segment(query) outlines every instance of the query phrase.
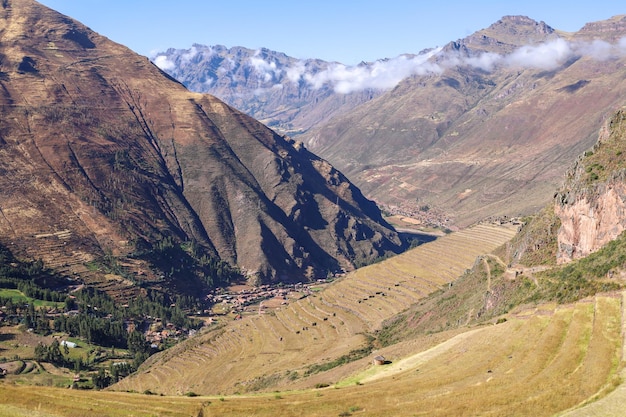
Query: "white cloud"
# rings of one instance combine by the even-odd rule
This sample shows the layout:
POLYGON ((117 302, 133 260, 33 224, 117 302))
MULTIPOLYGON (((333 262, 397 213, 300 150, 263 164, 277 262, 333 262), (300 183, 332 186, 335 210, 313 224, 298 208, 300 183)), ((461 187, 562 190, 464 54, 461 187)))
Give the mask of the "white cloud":
POLYGON ((569 59, 577 54, 570 43, 560 38, 552 41, 536 45, 526 46, 522 46, 509 55, 504 57, 504 61, 507 65, 512 67, 533 68, 547 70, 552 70, 557 68, 563 64, 569 59))
POLYGON ((261 95, 277 91, 281 91, 284 87, 283 84, 278 83, 273 85, 269 88, 258 88, 254 90, 254 94, 258 96, 261 95))
POLYGON ((610 58, 613 54, 614 46, 607 42, 600 40, 595 40, 590 43, 583 43, 579 44, 577 48, 581 53, 583 55, 587 55, 592 57, 598 60, 605 60, 610 58))
POLYGON ((176 68, 176 64, 172 61, 165 55, 157 55, 153 60, 154 64, 161 69, 165 71, 172 70, 176 68))
MULTIPOLYGON (((179 65, 183 65, 190 64, 188 63, 201 52, 193 45, 189 50, 179 55, 178 64, 173 60, 164 54, 159 54, 152 58, 153 63, 161 69, 167 71, 174 70, 179 65)), ((212 50, 208 49, 208 56, 212 55, 212 50)))
POLYGON ((614 44, 601 40, 595 40, 588 42, 569 42, 563 39, 559 39, 536 45, 523 46, 508 55, 501 55, 490 53, 481 54, 480 56, 447 61, 448 64, 461 65, 466 65, 483 69, 490 72, 497 66, 501 65, 512 67, 530 68, 548 70, 553 70, 564 64, 571 59, 579 57, 587 57, 601 61, 626 56, 626 36, 614 44))
POLYGON ((254 56, 250 57, 249 61, 252 66, 259 75, 266 83, 271 81, 274 77, 278 77, 282 72, 277 66, 275 62, 267 62, 262 58, 258 57, 260 51, 256 51, 254 56))
POLYGON ((436 54, 439 50, 435 50, 427 54, 423 54, 414 57, 400 56, 391 60, 377 61, 370 65, 346 66, 342 64, 332 64, 326 69, 315 74, 303 73, 303 66, 291 67, 287 73, 291 81, 297 80, 301 77, 309 83, 313 88, 318 89, 327 84, 331 85, 336 92, 343 94, 370 89, 384 90, 393 88, 402 80, 413 75, 422 75, 441 72, 441 68, 427 59, 436 54))
POLYGON ((580 53, 601 61, 626 56, 626 37, 619 40, 615 45, 601 40, 595 40, 591 42, 574 44, 575 46, 580 53))
MULTIPOLYGON (((199 52, 197 48, 193 45, 189 50, 181 55, 180 58, 181 63, 186 64, 188 64, 193 58, 197 56, 199 52)), ((208 55, 206 56, 210 56, 212 53, 211 49, 208 50, 208 55)))
MULTIPOLYGON (((336 93, 347 94, 367 89, 386 90, 393 88, 403 79, 415 75, 440 74, 446 69, 461 66, 468 66, 490 72, 500 67, 517 68, 531 68, 543 70, 554 70, 572 58, 587 57, 598 60, 603 60, 626 56, 626 36, 614 44, 602 40, 570 42, 560 38, 539 44, 522 46, 509 54, 484 53, 470 57, 464 57, 457 53, 443 52, 441 47, 427 53, 411 57, 404 55, 391 59, 353 66, 338 64, 330 64, 324 69, 315 73, 308 69, 305 61, 299 61, 288 68, 280 69, 275 61, 267 61, 260 56, 260 50, 250 57, 248 63, 257 74, 260 88, 274 82, 273 86, 256 89, 255 94, 262 94, 282 88, 281 83, 297 83, 304 81, 316 90, 329 85, 336 93), (433 56, 437 56, 437 62, 432 61, 433 56)), ((177 64, 165 55, 161 54, 152 59, 156 65, 166 71, 175 69, 177 64)), ((179 57, 178 64, 188 64, 200 51, 194 46, 179 57)), ((217 72, 221 75, 234 67, 236 63, 230 58, 226 58, 217 72)), ((208 79, 206 84, 213 84, 216 80, 208 79)), ((212 54, 211 49, 206 53, 203 49, 202 54, 212 54)))
POLYGON ((603 60, 626 56, 626 36, 614 45, 601 40, 587 42, 569 42, 560 38, 540 44, 523 46, 505 56, 495 53, 484 53, 471 57, 462 57, 457 54, 447 53, 443 56, 440 48, 413 58, 402 56, 390 60, 378 61, 368 66, 357 66, 349 67, 339 64, 332 65, 325 70, 313 75, 305 72, 303 65, 292 67, 287 71, 288 77, 293 83, 303 77, 313 88, 320 88, 324 85, 331 85, 336 92, 345 94, 366 89, 380 89, 385 90, 393 88, 403 79, 413 75, 439 74, 446 68, 469 66, 491 72, 497 67, 524 68, 546 70, 554 70, 573 58, 586 56, 598 60, 603 60), (440 55, 439 64, 428 60, 435 55, 440 55))
POLYGON ((286 75, 289 80, 293 83, 298 83, 303 76, 305 74, 306 70, 304 63, 302 61, 298 61, 294 66, 289 67, 286 71, 286 75))
POLYGON ((498 54, 494 53, 484 53, 476 57, 467 57, 460 61, 460 63, 484 70, 489 72, 493 70, 495 66, 499 65, 502 61, 502 56, 498 54))

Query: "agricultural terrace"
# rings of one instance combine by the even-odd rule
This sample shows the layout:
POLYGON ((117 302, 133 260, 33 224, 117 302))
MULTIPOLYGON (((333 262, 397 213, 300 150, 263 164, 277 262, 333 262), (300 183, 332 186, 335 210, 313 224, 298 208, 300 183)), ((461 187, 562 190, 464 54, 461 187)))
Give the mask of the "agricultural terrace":
MULTIPOLYGON (((623 416, 624 387, 619 385, 622 359, 625 293, 598 294, 568 305, 547 304, 509 313, 505 323, 480 327, 448 337, 429 349, 416 350, 386 366, 372 366, 368 357, 358 361, 360 370, 352 375, 350 384, 340 384, 324 388, 250 395, 195 397, 191 398, 147 395, 115 392, 89 392, 41 387, 34 391, 29 387, 3 384, 0 390, 0 416, 128 415, 143 416, 154 415, 239 416, 243 415, 270 416, 409 416, 531 415, 537 417, 560 415, 565 410, 584 407, 565 415, 573 417, 590 415, 607 416, 623 416), (585 406, 585 401, 602 398, 585 406)), ((394 355, 394 350, 407 349, 404 342, 388 348, 384 355, 394 355)))
MULTIPOLYGON (((510 239, 517 232, 514 228, 491 224, 481 224, 471 228, 447 235, 400 255, 353 272, 327 286, 321 291, 273 310, 259 310, 257 314, 212 327, 197 337, 150 358, 137 374, 118 383, 112 389, 142 391, 147 389, 162 394, 182 394, 190 392, 204 394, 250 392, 284 388, 307 388, 327 379, 326 371, 369 355, 371 351, 372 332, 378 329, 383 321, 397 314, 422 298, 448 284, 472 266, 478 256, 490 252, 510 239)), ((334 370, 334 378, 343 377, 334 370)), ((345 372, 351 372, 347 366, 345 372)))

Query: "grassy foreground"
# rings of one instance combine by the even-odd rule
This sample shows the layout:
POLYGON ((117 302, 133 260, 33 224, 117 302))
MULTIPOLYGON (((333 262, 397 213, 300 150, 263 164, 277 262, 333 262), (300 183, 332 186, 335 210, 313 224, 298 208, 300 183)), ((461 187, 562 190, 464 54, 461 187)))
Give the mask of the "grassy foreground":
MULTIPOLYGON (((620 384, 623 344, 623 293, 600 294, 569 305, 547 304, 510 313, 504 323, 479 327, 455 335, 431 348, 419 351, 419 340, 412 346, 418 352, 395 360, 389 365, 376 367, 364 362, 347 383, 334 385, 327 388, 286 392, 218 397, 176 397, 114 392, 92 392, 0 384, 0 416, 154 416, 350 416, 475 416, 551 416, 582 405, 590 399, 603 398, 606 407, 616 407, 622 387, 606 396, 620 384)), ((384 353, 391 356, 402 347, 396 346, 384 353)))

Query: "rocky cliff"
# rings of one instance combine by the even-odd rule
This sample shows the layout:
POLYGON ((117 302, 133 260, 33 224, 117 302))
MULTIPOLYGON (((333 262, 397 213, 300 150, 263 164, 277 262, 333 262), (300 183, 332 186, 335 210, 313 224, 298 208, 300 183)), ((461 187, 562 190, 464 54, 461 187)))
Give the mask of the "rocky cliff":
POLYGON ((587 256, 618 236, 626 229, 626 112, 622 110, 614 115, 602 130, 597 144, 581 158, 569 172, 564 187, 556 194, 555 213, 560 219, 561 225, 558 231, 558 241, 557 262, 564 263, 587 256))

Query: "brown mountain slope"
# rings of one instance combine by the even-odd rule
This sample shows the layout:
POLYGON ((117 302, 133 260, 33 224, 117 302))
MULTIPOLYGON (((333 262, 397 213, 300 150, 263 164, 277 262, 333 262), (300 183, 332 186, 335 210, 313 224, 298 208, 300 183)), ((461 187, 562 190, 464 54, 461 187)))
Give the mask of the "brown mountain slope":
POLYGON ((588 25, 576 34, 561 33, 525 17, 506 17, 490 27, 445 47, 433 60, 440 71, 406 79, 393 90, 306 134, 303 139, 312 148, 348 174, 370 197, 390 205, 404 206, 415 210, 425 206, 440 208, 451 220, 451 224, 464 225, 491 215, 516 215, 534 212, 547 203, 562 180, 562 174, 577 156, 592 145, 604 117, 622 104, 626 93, 624 47, 618 41, 626 35, 626 17, 620 17, 588 25))
MULTIPOLYGON (((196 253, 218 257, 242 268, 253 279, 298 279, 383 255, 387 251, 399 252, 402 245, 396 233, 383 221, 378 208, 329 164, 211 96, 191 93, 167 76, 145 58, 90 31, 86 27, 31 0, 5 0, 0 11, 0 104, 2 108, 0 127, 0 241, 20 256, 38 258, 69 273, 85 273, 83 263, 107 254, 123 258, 152 251, 165 241, 191 242, 196 253)), ((136 257, 123 261, 137 271, 148 266, 136 257)), ((163 276, 176 278, 165 270, 163 276)))

